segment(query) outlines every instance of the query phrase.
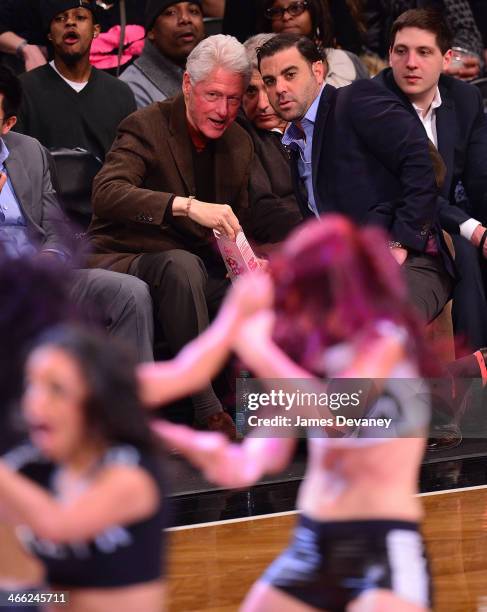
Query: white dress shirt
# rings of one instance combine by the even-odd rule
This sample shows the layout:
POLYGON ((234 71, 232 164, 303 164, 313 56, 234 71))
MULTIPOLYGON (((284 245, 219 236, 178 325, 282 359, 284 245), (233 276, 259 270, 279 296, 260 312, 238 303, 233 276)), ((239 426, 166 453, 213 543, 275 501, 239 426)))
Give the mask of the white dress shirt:
MULTIPOLYGON (((424 109, 413 103, 413 106, 422 122, 428 136, 438 150, 438 139, 436 125, 436 110, 442 103, 440 92, 437 86, 432 103, 426 113, 424 115, 424 109)), ((470 241, 474 231, 480 222, 473 218, 471 218, 459 225, 460 234, 468 240, 470 241)))

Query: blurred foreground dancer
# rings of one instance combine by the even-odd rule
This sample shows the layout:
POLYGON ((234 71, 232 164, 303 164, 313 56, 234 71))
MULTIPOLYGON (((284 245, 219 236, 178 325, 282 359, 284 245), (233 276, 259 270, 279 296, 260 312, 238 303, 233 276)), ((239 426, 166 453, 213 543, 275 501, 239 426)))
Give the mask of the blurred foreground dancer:
MULTIPOLYGON (((292 385, 292 379, 307 382, 315 391, 326 386, 314 376, 372 379, 380 391, 367 414, 393 415, 396 435, 388 438, 364 427, 351 436, 332 428, 308 427, 309 462, 298 500, 300 518, 289 547, 270 567, 253 588, 241 608, 245 611, 304 611, 309 610, 423 612, 431 608, 428 568, 418 525, 422 515, 421 503, 415 496, 429 415, 429 393, 410 393, 406 400, 408 387, 422 389, 422 376, 431 374, 430 362, 417 322, 413 319, 400 273, 388 249, 385 237, 378 229, 357 229, 343 218, 331 216, 323 223, 314 220, 292 236, 270 263, 275 288, 266 276, 260 277, 260 301, 274 302, 274 310, 263 310, 242 326, 234 347, 242 358, 260 378, 279 379, 285 389, 292 385)), ((295 444, 294 436, 274 438, 272 428, 262 429, 237 446, 217 433, 203 433, 161 422, 156 428, 165 441, 181 450, 212 480, 230 488, 253 485, 262 475, 281 471, 289 461, 295 444)), ((239 292, 247 299, 256 293, 256 278, 245 278, 239 292), (245 283, 252 282, 252 290, 244 292, 245 283)))
MULTIPOLYGON (((122 612, 160 610, 163 597, 162 571, 164 512, 162 476, 155 446, 139 399, 134 362, 107 337, 76 327, 63 326, 51 329, 42 337, 27 360, 22 410, 32 443, 14 448, 0 462, 0 508, 4 517, 23 527, 18 532, 25 547, 44 564, 48 587, 68 593, 71 611, 116 609, 122 612)), ((61 602, 59 597, 50 603, 61 602)))
MULTIPOLYGON (((242 285, 229 296, 212 325, 170 362, 145 364, 137 370, 140 387, 137 383, 135 361, 107 335, 74 325, 57 326, 45 332, 27 359, 22 411, 31 443, 16 447, 0 460, 0 515, 20 526, 23 544, 45 565, 47 583, 57 590, 69 592, 70 610, 82 612, 115 609, 124 612, 161 610, 164 595, 162 577, 164 510, 162 477, 158 457, 139 397, 148 405, 156 405, 182 396, 205 385, 224 362, 242 319, 263 306, 258 297, 241 295, 242 285)), ((69 306, 63 302, 66 313, 55 308, 49 298, 43 301, 42 290, 34 286, 40 309, 47 312, 36 328, 67 316, 69 306)), ((0 320, 0 332, 7 340, 12 331, 9 318, 0 320)), ((24 312, 25 296, 18 295, 18 307, 24 312)), ((29 272, 28 259, 15 261, 29 272)), ((24 334, 24 343, 33 340, 24 334)), ((63 289, 59 278, 59 295, 63 289)))

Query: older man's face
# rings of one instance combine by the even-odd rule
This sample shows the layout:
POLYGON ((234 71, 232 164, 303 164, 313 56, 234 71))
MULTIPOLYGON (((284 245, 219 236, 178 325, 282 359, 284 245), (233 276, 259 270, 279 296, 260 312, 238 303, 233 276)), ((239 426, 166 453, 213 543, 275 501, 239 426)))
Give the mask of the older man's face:
POLYGON ((275 112, 269 101, 265 87, 259 70, 254 70, 249 84, 243 98, 242 105, 245 113, 248 119, 253 122, 256 127, 265 130, 271 130, 275 129, 284 130, 287 123, 281 119, 275 112))
POLYGON ((176 63, 184 65, 189 54, 204 37, 204 30, 203 15, 199 5, 191 2, 177 2, 165 9, 157 18, 152 29, 148 33, 148 37, 163 55, 171 59, 176 63))
POLYGON ((236 118, 240 105, 244 89, 245 81, 243 76, 220 67, 213 70, 207 78, 192 85, 188 73, 183 74, 183 89, 186 105, 186 112, 188 120, 195 130, 206 138, 211 139, 216 139, 222 136, 225 131, 236 118))

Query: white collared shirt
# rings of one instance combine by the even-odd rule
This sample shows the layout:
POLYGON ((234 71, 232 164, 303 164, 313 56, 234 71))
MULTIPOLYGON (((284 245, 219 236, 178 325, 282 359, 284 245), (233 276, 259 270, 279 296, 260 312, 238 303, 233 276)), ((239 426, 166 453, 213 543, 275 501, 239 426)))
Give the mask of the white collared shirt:
MULTIPOLYGON (((438 150, 438 140, 436 124, 436 110, 442 103, 440 92, 437 86, 432 103, 424 115, 424 109, 413 103, 412 104, 418 115, 424 127, 429 139, 430 139, 438 150)), ((479 223, 476 219, 471 218, 459 225, 460 234, 468 240, 470 241, 473 233, 479 223)))
POLYGON ((423 115, 424 109, 413 103, 413 106, 417 113, 426 130, 428 137, 432 141, 436 148, 438 148, 438 140, 436 126, 436 110, 442 103, 441 95, 437 86, 435 95, 431 104, 425 115, 423 115))

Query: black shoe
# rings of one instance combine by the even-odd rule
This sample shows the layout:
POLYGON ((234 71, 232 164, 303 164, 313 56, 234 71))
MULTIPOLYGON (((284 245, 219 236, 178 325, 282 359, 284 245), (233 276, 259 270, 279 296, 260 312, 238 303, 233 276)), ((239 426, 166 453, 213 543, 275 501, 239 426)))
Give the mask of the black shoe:
POLYGON ((428 439, 426 447, 428 451, 442 451, 455 448, 461 444, 462 440, 462 434, 459 427, 455 424, 448 424, 444 425, 438 425, 431 430, 431 435, 428 439))

